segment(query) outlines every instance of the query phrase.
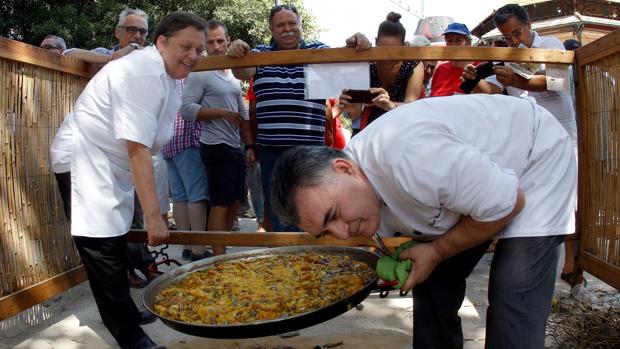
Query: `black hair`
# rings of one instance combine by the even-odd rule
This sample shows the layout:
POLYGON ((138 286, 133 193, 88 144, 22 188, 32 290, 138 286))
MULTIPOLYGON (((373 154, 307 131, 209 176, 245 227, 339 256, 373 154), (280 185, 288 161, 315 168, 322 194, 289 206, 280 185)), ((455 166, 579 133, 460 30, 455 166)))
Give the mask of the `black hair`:
POLYGON ((525 8, 517 4, 508 4, 495 11, 493 18, 494 23, 496 27, 500 26, 507 22, 511 17, 516 17, 518 21, 526 25, 529 21, 529 16, 525 8))
POLYGON ((405 42, 406 30, 400 21, 401 15, 394 12, 390 12, 387 16, 385 21, 380 24, 377 35, 377 39, 382 36, 397 37, 401 39, 401 43, 404 45, 405 42))
POLYGON ((229 36, 227 26, 222 22, 216 19, 211 19, 207 21, 207 30, 214 30, 220 27, 224 28, 225 34, 225 36, 229 36))
POLYGON ((178 32, 190 26, 206 33, 207 29, 207 23, 205 19, 193 13, 184 12, 178 11, 180 12, 174 12, 164 17, 155 29, 153 42, 156 43, 159 36, 172 37, 178 32))
POLYGON ((495 39, 491 42, 491 46, 494 47, 509 47, 509 46, 508 42, 504 39, 495 39))
POLYGON ((279 12, 283 10, 287 10, 291 11, 296 14, 296 15, 299 21, 299 14, 295 6, 291 4, 285 4, 283 5, 277 5, 273 7, 270 11, 269 19, 269 23, 270 27, 273 23, 272 23, 274 15, 279 12))
POLYGON ((563 42, 563 46, 564 46, 566 50, 575 50, 582 47, 581 43, 578 41, 574 39, 568 39, 563 42))
POLYGON ((272 190, 271 195, 273 212, 276 213, 281 223, 291 226, 295 226, 299 224, 299 215, 297 206, 295 201, 295 197, 298 189, 316 186, 321 184, 329 179, 332 163, 333 160, 339 158, 350 159, 345 153, 338 149, 322 146, 296 146, 283 153, 278 160, 273 170, 271 180, 272 190))

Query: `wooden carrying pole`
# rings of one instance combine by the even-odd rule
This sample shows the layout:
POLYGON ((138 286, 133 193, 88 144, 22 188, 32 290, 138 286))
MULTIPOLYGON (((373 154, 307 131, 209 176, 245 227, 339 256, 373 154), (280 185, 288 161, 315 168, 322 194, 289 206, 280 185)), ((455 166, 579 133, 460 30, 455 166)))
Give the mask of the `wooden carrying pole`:
POLYGON ((278 65, 333 63, 379 61, 420 60, 483 61, 499 61, 545 63, 573 64, 575 54, 571 51, 564 51, 544 49, 525 49, 503 48, 469 47, 379 47, 357 52, 352 48, 340 48, 313 50, 290 50, 259 53, 250 53, 242 58, 232 58, 228 56, 219 56, 205 57, 194 70, 199 71, 233 68, 239 68, 278 65))

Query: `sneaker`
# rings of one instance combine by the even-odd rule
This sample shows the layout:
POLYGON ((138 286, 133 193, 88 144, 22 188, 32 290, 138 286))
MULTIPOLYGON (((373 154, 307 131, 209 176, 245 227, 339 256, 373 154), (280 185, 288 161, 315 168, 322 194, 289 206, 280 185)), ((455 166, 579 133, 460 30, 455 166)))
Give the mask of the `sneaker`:
POLYGON ((185 260, 190 260, 192 253, 190 249, 183 249, 182 252, 182 259, 185 260))

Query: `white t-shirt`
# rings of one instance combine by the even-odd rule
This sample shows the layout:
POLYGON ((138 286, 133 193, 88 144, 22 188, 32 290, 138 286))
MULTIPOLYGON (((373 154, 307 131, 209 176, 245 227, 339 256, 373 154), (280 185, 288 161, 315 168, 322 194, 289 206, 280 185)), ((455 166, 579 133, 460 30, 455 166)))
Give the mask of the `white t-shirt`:
POLYGON ((558 235, 568 233, 573 222, 574 198, 576 179, 576 166, 570 138, 553 116, 530 99, 522 99, 499 95, 467 95, 425 99, 401 106, 385 114, 352 139, 345 151, 358 163, 383 202, 380 233, 392 233, 441 235, 457 224, 463 214, 479 221, 492 221, 505 217, 514 209, 518 186, 524 191, 526 203, 522 212, 497 236, 501 238, 512 237, 558 235))
POLYGON ((175 118, 180 104, 180 94, 179 83, 167 74, 162 57, 154 47, 148 47, 106 64, 101 71, 92 78, 79 98, 74 109, 76 125, 74 137, 71 168, 72 176, 72 234, 77 236, 100 237, 112 237, 122 235, 129 230, 133 214, 133 196, 134 190, 126 144, 128 140, 143 144, 155 155, 172 136, 175 118))
MULTIPOLYGON (((549 91, 535 92, 523 90, 512 86, 507 86, 506 88, 508 95, 518 97, 531 97, 535 98, 538 104, 546 109, 561 123, 576 145, 577 132, 575 112, 570 90, 562 91, 549 91)), ((532 48, 554 49, 566 51, 561 41, 554 37, 550 36, 539 36, 536 32, 532 32, 533 37, 532 48)), ((497 79, 496 75, 493 75, 484 80, 503 89, 504 87, 497 79)), ((545 65, 540 65, 540 71, 544 71, 545 65)))
POLYGON ((73 135, 75 127, 75 120, 73 112, 67 114, 57 132, 50 150, 50 160, 53 172, 56 173, 65 173, 71 171, 71 152, 73 141, 73 135))

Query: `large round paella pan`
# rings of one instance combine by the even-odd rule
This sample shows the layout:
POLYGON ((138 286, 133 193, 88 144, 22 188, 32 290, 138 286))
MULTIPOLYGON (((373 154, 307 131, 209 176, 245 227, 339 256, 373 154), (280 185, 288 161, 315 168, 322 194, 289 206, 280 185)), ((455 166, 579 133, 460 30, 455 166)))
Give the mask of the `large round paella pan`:
MULTIPOLYGON (((248 251, 223 255, 202 260, 185 265, 160 276, 149 285, 143 295, 143 301, 146 308, 157 316, 168 326, 178 331, 193 335, 214 338, 249 338, 266 336, 289 332, 314 325, 326 321, 347 311, 358 304, 366 298, 376 285, 377 277, 374 271, 379 256, 365 249, 349 247, 321 246, 292 246, 248 251), (231 263, 250 263, 261 259, 272 258, 287 258, 294 255, 320 255, 330 260, 348 261, 346 264, 364 265, 365 274, 363 280, 356 289, 330 298, 329 304, 297 314, 286 314, 272 319, 233 323, 205 323, 200 321, 177 319, 160 309, 162 295, 168 290, 186 279, 195 272, 215 272, 220 268, 231 263)), ((191 312, 197 312, 210 304, 196 304, 191 306, 191 312)), ((236 290, 224 289, 219 292, 233 292, 236 290)), ((286 293, 281 296, 290 298, 286 293)), ((256 285, 242 286, 250 288, 256 285)), ((327 299, 326 295, 318 296, 327 299)))

